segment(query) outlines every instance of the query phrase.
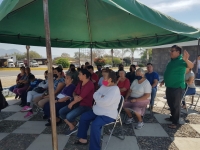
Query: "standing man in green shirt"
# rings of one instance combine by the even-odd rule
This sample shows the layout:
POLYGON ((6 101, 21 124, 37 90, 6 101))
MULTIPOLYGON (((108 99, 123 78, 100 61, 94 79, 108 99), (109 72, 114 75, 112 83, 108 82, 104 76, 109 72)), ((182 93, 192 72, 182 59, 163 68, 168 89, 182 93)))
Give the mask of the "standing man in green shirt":
POLYGON ((170 108, 171 113, 171 117, 169 118, 164 119, 173 123, 167 127, 174 129, 177 128, 177 124, 179 123, 180 109, 180 103, 183 96, 184 90, 186 85, 185 84, 185 76, 186 68, 193 68, 193 66, 194 66, 192 62, 188 60, 189 58, 189 54, 185 49, 183 57, 182 55, 182 48, 179 46, 175 45, 171 47, 170 54, 171 60, 168 64, 165 71, 164 75, 164 79, 161 83, 160 86, 164 85, 165 83, 166 89, 166 96, 168 104, 170 108))

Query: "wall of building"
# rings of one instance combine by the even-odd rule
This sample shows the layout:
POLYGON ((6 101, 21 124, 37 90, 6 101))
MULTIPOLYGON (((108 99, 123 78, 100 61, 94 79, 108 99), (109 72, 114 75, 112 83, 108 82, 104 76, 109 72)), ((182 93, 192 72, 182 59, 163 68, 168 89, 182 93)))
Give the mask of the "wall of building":
MULTIPOLYGON (((168 48, 159 48, 153 49, 152 54, 152 63, 154 67, 154 71, 158 72, 161 75, 163 75, 164 72, 167 64, 170 60, 169 52, 170 48, 171 47, 166 47, 168 48)), ((197 54, 198 50, 198 46, 182 46, 183 50, 187 50, 190 55, 189 60, 191 60, 193 62, 196 58, 200 52, 198 53, 197 54)), ((196 69, 193 70, 196 71, 196 69)), ((196 68, 195 66, 194 68, 196 68)))

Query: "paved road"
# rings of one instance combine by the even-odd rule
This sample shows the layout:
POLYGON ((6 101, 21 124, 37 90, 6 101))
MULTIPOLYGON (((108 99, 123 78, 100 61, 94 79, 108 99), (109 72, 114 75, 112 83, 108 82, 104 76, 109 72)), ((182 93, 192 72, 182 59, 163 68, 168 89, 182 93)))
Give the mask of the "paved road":
MULTIPOLYGON (((4 77, 13 76, 17 76, 18 73, 19 75, 20 71, 16 71, 18 70, 14 71, 0 71, 0 77, 4 77)), ((44 71, 40 70, 35 70, 31 72, 35 75, 43 75, 44 71)))

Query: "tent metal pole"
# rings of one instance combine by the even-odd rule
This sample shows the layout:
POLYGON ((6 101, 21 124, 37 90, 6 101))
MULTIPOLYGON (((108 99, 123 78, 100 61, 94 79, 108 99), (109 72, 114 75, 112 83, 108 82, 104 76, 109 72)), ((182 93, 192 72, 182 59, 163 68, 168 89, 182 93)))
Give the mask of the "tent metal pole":
POLYGON ((200 54, 200 39, 198 39, 198 52, 197 52, 199 56, 200 54))
POLYGON ((48 86, 50 102, 51 121, 52 135, 52 144, 53 150, 58 150, 58 142, 57 138, 56 123, 55 106, 55 101, 53 80, 52 60, 51 47, 50 33, 49 18, 48 4, 48 0, 43 0, 43 4, 44 18, 45 36, 46 38, 46 51, 47 55, 48 69, 48 86))
POLYGON ((92 46, 90 50, 91 56, 91 65, 93 65, 93 63, 92 58, 93 60, 92 53, 92 46))
POLYGON ((29 55, 30 46, 26 45, 27 55, 27 67, 30 67, 30 53, 29 55))

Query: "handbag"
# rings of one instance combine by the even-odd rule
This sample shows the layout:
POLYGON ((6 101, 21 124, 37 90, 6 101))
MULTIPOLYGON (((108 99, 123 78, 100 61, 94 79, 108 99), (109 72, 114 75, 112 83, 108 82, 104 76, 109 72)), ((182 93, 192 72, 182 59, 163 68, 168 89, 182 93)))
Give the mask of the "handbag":
POLYGON ((22 88, 24 85, 24 83, 20 83, 16 85, 16 88, 22 88))
POLYGON ((36 87, 33 91, 37 92, 38 93, 44 93, 46 89, 45 89, 41 87, 36 87))

